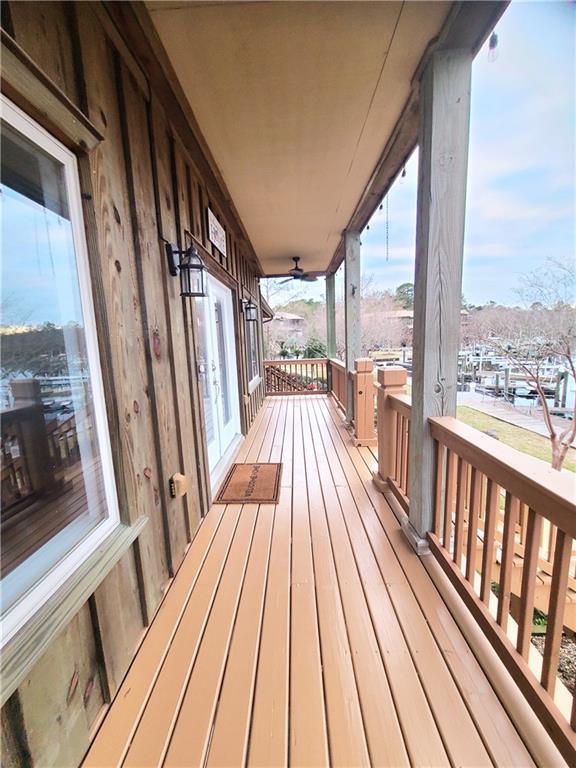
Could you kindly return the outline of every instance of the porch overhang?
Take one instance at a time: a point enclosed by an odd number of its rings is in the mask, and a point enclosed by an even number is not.
[[[266,276],[283,275],[292,267],[291,257],[299,255],[306,270],[320,274],[335,270],[342,258],[342,231],[362,229],[417,142],[419,73],[430,51],[445,46],[475,49],[481,45],[507,4],[502,2],[277,2],[267,3],[147,2],[147,30],[165,50],[164,65],[173,81],[177,82],[211,155],[217,175],[223,180]]]

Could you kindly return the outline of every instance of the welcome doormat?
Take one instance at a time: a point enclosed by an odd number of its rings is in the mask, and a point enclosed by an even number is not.
[[[237,463],[232,466],[216,498],[213,503],[278,503],[282,467],[282,463]]]

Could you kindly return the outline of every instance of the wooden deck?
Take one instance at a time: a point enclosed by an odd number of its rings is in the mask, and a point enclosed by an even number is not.
[[[393,513],[370,480],[376,462],[369,448],[354,448],[333,401],[322,395],[268,398],[243,446],[239,461],[283,461],[282,491],[279,505],[214,505],[200,528],[85,761],[85,766],[236,766],[329,765],[523,766],[535,763],[421,563],[406,542]]]

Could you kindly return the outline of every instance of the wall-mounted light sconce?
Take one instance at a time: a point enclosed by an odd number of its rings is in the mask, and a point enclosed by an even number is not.
[[[241,303],[241,307],[244,314],[245,320],[248,322],[256,322],[258,318],[258,310],[257,305],[250,300],[243,300]]]
[[[180,273],[180,295],[187,297],[202,297],[206,296],[206,277],[207,268],[194,246],[184,250],[179,250],[169,243],[165,243],[169,271],[170,275],[175,277]],[[180,260],[177,262],[176,257]]]

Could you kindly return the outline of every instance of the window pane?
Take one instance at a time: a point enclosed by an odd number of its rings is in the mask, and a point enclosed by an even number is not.
[[[63,165],[3,121],[1,170],[2,230],[0,329],[1,365],[0,391],[2,506],[0,519],[1,551],[2,612],[35,584],[108,514],[97,433],[80,288]]]
[[[209,349],[207,307],[207,302],[199,301],[197,305],[198,311],[199,342],[198,345],[198,366],[200,387],[204,408],[204,416],[207,446],[210,446],[216,437],[213,408],[213,396],[212,389],[213,373],[211,369],[213,364]]]
[[[218,299],[214,305],[218,353],[220,372],[220,382],[223,413],[223,424],[227,425],[231,418],[231,408],[228,378],[228,371],[224,333],[224,320],[222,303]]]
[[[259,364],[258,345],[257,324],[254,322],[246,322],[247,334],[247,346],[248,368],[250,382],[259,375]]]

